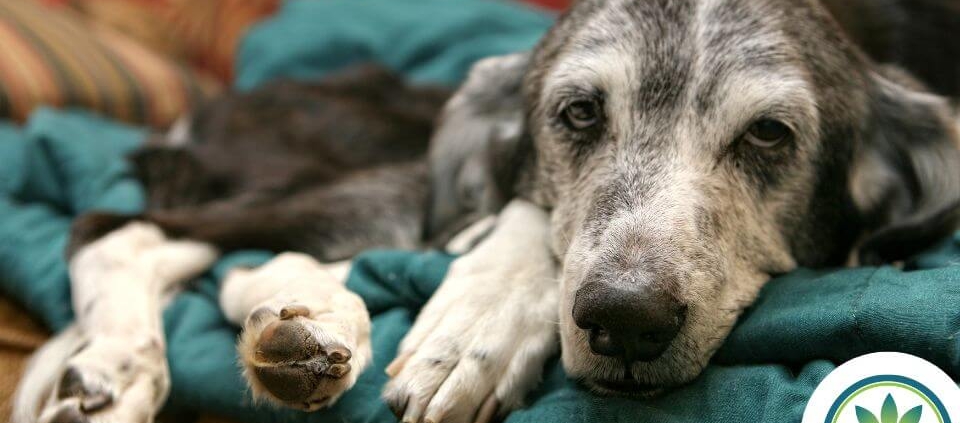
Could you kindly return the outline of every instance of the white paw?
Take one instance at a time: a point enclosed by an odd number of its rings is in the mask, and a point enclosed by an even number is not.
[[[206,245],[182,240],[168,240],[155,225],[133,222],[79,248],[70,261],[70,272],[74,307],[82,336],[87,342],[68,357],[65,363],[49,363],[63,369],[39,418],[40,423],[79,423],[94,422],[150,423],[165,400],[169,390],[169,372],[166,361],[161,318],[164,293],[176,287],[178,283],[202,271],[216,259],[216,250]]]
[[[169,390],[169,374],[161,340],[145,338],[135,341],[129,338],[97,337],[84,346],[68,360],[51,396],[38,421],[42,423],[83,423],[92,422],[143,423],[152,422],[155,414],[165,400]]]
[[[397,358],[386,370],[392,379],[384,390],[384,399],[403,423],[485,422],[520,406],[526,393],[537,384],[545,362],[557,349],[557,291],[555,282],[544,278],[544,272],[512,271],[489,266],[490,262],[468,256],[455,262],[442,286],[423,309],[410,332],[401,344]]]
[[[346,391],[351,388],[371,359],[370,320],[363,301],[355,294],[347,290],[340,279],[335,277],[323,266],[304,255],[287,253],[257,269],[230,273],[226,284],[248,286],[252,290],[273,290],[268,299],[253,307],[246,319],[238,347],[241,363],[255,399],[267,399],[275,404],[311,412],[331,405]]]

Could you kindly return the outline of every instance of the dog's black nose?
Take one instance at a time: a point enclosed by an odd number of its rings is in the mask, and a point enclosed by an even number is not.
[[[574,320],[578,327],[588,331],[590,347],[594,353],[605,356],[621,358],[627,363],[638,361],[651,361],[661,356],[681,329],[686,316],[686,307],[667,292],[647,286],[617,288],[596,282],[586,284],[576,292],[573,310]]]

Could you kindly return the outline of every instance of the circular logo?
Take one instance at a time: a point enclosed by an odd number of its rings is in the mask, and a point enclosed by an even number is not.
[[[946,374],[936,366],[918,357],[901,353],[884,352],[866,355],[851,360],[837,368],[826,377],[815,390],[804,412],[802,423],[960,423],[960,387]]]

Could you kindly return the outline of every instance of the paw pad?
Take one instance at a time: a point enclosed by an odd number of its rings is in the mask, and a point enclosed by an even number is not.
[[[308,360],[320,351],[320,346],[305,326],[297,322],[286,320],[282,320],[271,323],[263,331],[257,346],[256,357],[259,361],[271,363],[278,363]]]
[[[285,405],[310,411],[327,405],[352,385],[356,377],[349,377],[355,371],[351,361],[354,355],[350,348],[336,341],[328,340],[322,341],[313,333],[319,329],[312,326],[312,322],[306,318],[311,314],[308,308],[297,305],[282,307],[280,313],[272,315],[273,321],[263,326],[260,322],[254,327],[263,327],[257,337],[255,328],[251,333],[244,335],[254,337],[251,347],[253,354],[246,359],[247,374],[254,386]],[[260,319],[248,319],[249,323]]]

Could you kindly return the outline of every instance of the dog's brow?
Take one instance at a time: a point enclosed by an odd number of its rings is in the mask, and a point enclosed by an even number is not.
[[[765,73],[772,76],[783,72],[785,68],[792,74],[794,67],[799,67],[801,61],[794,45],[784,34],[780,13],[761,2],[714,1],[703,3],[698,11],[696,43],[698,63],[696,73],[700,80],[696,91],[695,106],[701,114],[709,112],[724,95],[723,85],[726,80],[737,78],[743,80],[743,73]]]

